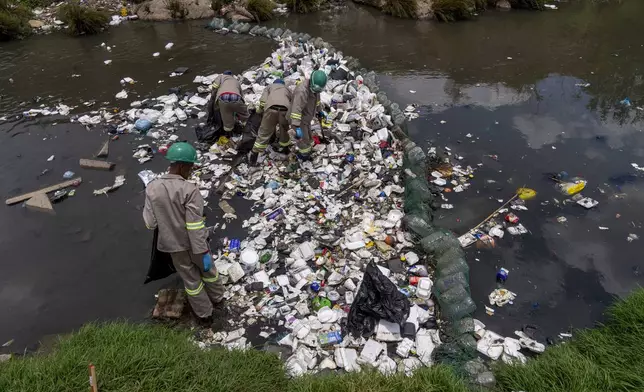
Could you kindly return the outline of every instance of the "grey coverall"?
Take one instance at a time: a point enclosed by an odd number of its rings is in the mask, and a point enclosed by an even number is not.
[[[258,153],[262,152],[267,148],[271,138],[275,132],[279,124],[279,143],[280,147],[288,147],[290,144],[290,138],[288,132],[289,124],[287,118],[287,112],[291,105],[292,92],[283,84],[279,83],[274,83],[265,88],[260,99],[259,109],[258,112],[264,111],[257,138],[253,146],[253,151]]]
[[[173,174],[166,174],[150,182],[146,189],[146,196],[143,217],[147,228],[152,230],[158,227],[158,250],[171,254],[172,260],[177,272],[183,281],[188,298],[194,312],[198,317],[205,318],[210,317],[213,312],[213,305],[222,301],[224,292],[224,288],[218,277],[218,273],[213,264],[209,271],[205,273],[202,257],[209,249],[203,213],[204,202],[197,186],[187,181],[181,176]]]
[[[305,155],[310,155],[313,144],[312,136],[310,127],[312,119],[320,109],[320,94],[312,92],[309,87],[310,83],[309,79],[306,79],[297,85],[293,93],[293,97],[291,109],[289,116],[292,128],[301,128],[303,136],[297,143],[299,153]]]
[[[212,86],[211,105],[215,105],[219,108],[225,132],[230,132],[234,129],[235,123],[235,114],[244,127],[249,117],[248,109],[243,99],[240,83],[231,75],[219,75],[213,82]]]

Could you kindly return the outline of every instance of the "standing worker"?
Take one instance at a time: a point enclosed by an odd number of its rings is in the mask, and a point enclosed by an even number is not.
[[[207,239],[208,235],[203,216],[204,201],[197,186],[187,181],[197,160],[197,153],[194,147],[188,143],[180,142],[173,144],[167,151],[166,158],[171,161],[169,173],[154,180],[147,185],[143,218],[148,229],[158,229],[158,251],[170,253],[175,269],[183,281],[190,305],[202,324],[207,325],[212,323],[213,306],[223,302],[224,287],[218,278],[218,273],[212,263],[212,258]]]
[[[212,94],[209,108],[212,112],[218,107],[221,115],[224,131],[230,134],[235,127],[235,115],[239,120],[244,128],[249,117],[248,109],[241,94],[241,86],[239,82],[233,75],[231,71],[225,71],[223,74],[216,77],[212,85]]]
[[[264,152],[276,130],[279,125],[279,147],[278,152],[282,153],[286,153],[290,144],[290,137],[288,133],[289,124],[287,118],[287,112],[291,106],[292,93],[285,85],[283,80],[277,79],[269,86],[265,88],[260,99],[258,114],[264,111],[258,135],[250,155],[249,162],[252,165],[256,165],[259,153]]]
[[[322,113],[319,107],[320,103],[320,95],[327,83],[327,76],[323,70],[316,70],[311,73],[310,79],[306,79],[295,88],[293,95],[293,101],[289,117],[291,122],[291,127],[295,130],[298,140],[297,144],[299,152],[298,157],[302,160],[309,160],[313,143],[310,127],[314,115]]]

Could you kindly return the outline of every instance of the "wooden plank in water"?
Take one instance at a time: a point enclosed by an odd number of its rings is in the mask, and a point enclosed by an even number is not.
[[[35,196],[39,194],[44,194],[56,191],[67,187],[74,186],[82,182],[82,178],[78,177],[58,184],[43,188],[39,190],[27,193],[5,200],[6,205],[10,205],[14,204],[30,199]]]

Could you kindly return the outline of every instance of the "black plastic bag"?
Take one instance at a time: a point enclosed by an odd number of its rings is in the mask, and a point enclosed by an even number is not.
[[[262,119],[262,114],[256,113],[255,109],[249,109],[249,117],[243,130],[242,131],[242,139],[237,146],[237,150],[240,155],[245,154],[252,150],[252,148],[258,135],[259,129]]]
[[[158,227],[154,232],[150,264],[144,284],[165,278],[176,272],[174,265],[173,266],[171,255],[168,253],[157,250],[158,236]]]
[[[376,325],[381,318],[391,322],[401,324],[407,319],[410,309],[410,303],[406,296],[399,291],[396,285],[383,275],[374,262],[370,262],[365,271],[363,280],[349,312],[347,326],[350,333],[355,336],[370,336],[374,332]]]

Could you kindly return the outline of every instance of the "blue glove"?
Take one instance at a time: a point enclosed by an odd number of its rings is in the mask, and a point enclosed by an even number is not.
[[[296,137],[297,139],[301,139],[303,137],[303,133],[301,128],[299,127],[297,127],[296,130]]]
[[[212,258],[210,253],[205,253],[207,254],[204,254],[202,259],[204,268],[204,272],[209,272],[212,266]]]
[[[326,112],[322,111],[319,111],[318,113],[318,117],[321,119],[325,119],[326,121],[327,116]]]

